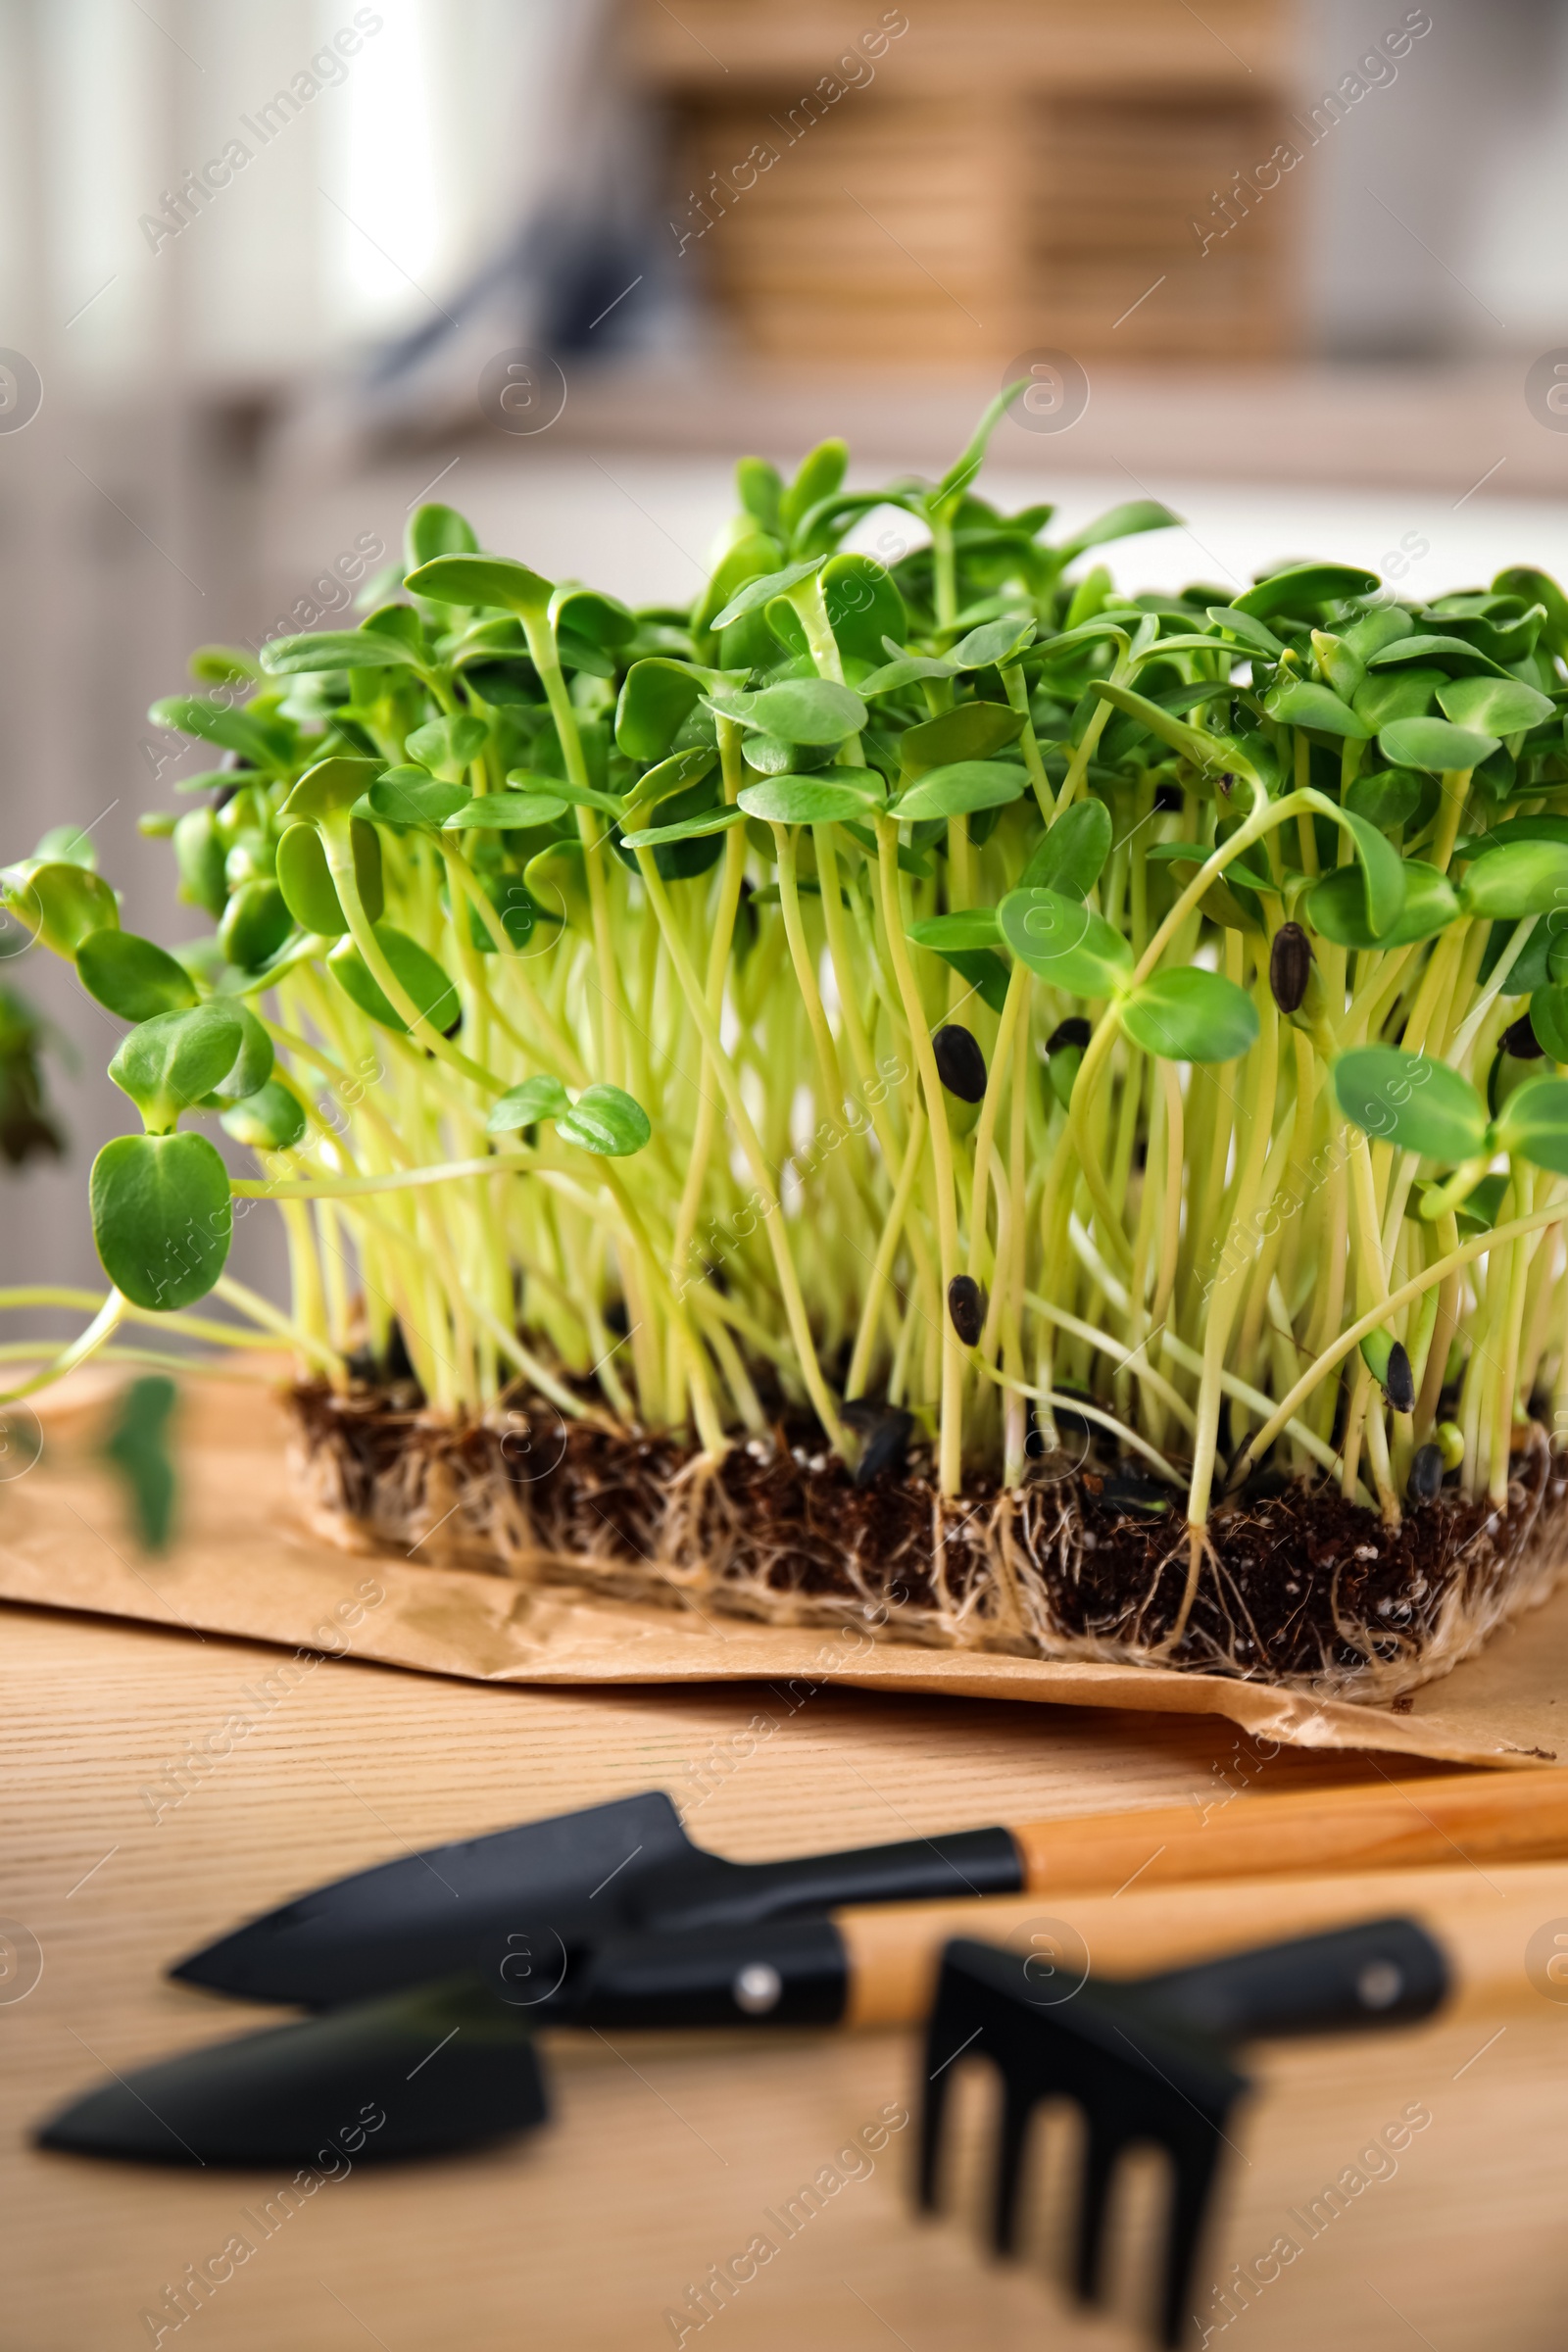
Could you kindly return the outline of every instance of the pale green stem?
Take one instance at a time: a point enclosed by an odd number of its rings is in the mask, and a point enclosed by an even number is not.
[[[108,1341],[121,1322],[126,1303],[118,1290],[112,1290],[88,1328],[30,1379],[0,1395],[0,1406],[19,1400],[51,1385],[84,1362]]]
[[[892,818],[879,814],[876,818],[884,921],[890,957],[910,1030],[911,1046],[924,1092],[930,1128],[943,1294],[958,1270],[958,1236],[952,1149],[940,1077],[905,937],[897,865],[898,828]],[[948,1314],[943,1312],[939,1483],[943,1494],[955,1497],[961,1489],[962,1430],[962,1394],[965,1354]]]
[[[806,1305],[790,1250],[774,1180],[741,1092],[739,1077],[723,1046],[715,1019],[709,1011],[699,978],[687,951],[652,852],[638,851],[638,863],[692,1018],[701,1033],[710,1066],[722,1090],[739,1144],[765,1211],[769,1240],[786,1315],[808,1396],[831,1445],[847,1461],[856,1458],[856,1444],[842,1423],[818,1361]]]

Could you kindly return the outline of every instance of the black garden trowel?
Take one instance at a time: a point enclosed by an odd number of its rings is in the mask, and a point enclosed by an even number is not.
[[[533,1998],[612,1938],[647,1929],[672,1935],[746,1930],[844,1907],[950,1900],[1029,1891],[1055,1895],[1111,1892],[1136,1879],[1141,1886],[1448,1863],[1454,1856],[1508,1862],[1568,1853],[1568,1802],[1551,1775],[1467,1775],[1248,1796],[1209,1821],[1206,1809],[1166,1807],[972,1830],[865,1848],[760,1863],[737,1863],[693,1844],[669,1796],[656,1790],[403,1856],[303,1894],[182,1961],[172,1973],[187,1984],[250,1999],[327,2008],[491,1964]]]
[[[302,1895],[177,1964],[171,1973],[179,1981],[249,1999],[327,2008],[476,1967],[482,1950],[511,1947],[510,1980],[558,1978],[580,1952],[627,1931],[735,1928],[846,1904],[952,1898],[1017,1891],[1026,1884],[1021,1851],[1006,1829],[985,1829],[839,1853],[750,1865],[731,1861],[694,1845],[669,1796],[655,1790],[393,1860]]]
[[[1021,1915],[1016,1901],[848,1909],[819,1917],[664,1934],[649,1929],[613,1936],[547,1982],[492,1942],[475,1971],[425,1987],[337,2006],[314,2018],[205,2046],[112,2079],[53,2117],[38,2134],[44,2146],[135,2161],[233,2165],[328,2163],[334,2147],[361,2163],[448,2151],[533,2128],[548,2111],[533,2032],[559,2026],[604,2030],[837,2028],[917,2021],[929,2004],[939,1954],[956,1916],[1006,1934]],[[1217,2054],[1217,2032],[1303,2030],[1409,2013],[1439,1997],[1445,1979],[1437,1955],[1423,1972],[1410,1955],[1434,1948],[1419,1928],[1386,1923],[1131,1986],[1080,1986],[1066,2041],[1100,2050],[1107,2013],[1138,2062],[1152,2034],[1164,2064],[1185,2081],[1188,2105],[1211,2074],[1221,2111],[1244,2085]],[[1039,2031],[1030,2004],[1036,1961],[967,1941],[948,1946],[939,1984],[933,2049],[955,2024],[1000,2064],[1009,2084],[1009,2114],[1026,2115]],[[1397,1965],[1397,1999],[1360,1999],[1350,1978],[1384,1992]],[[1097,2058],[1125,2106],[1127,2066],[1108,2067]],[[940,2121],[940,2066],[927,2120],[928,2141]],[[1025,1999],[1021,2025],[1007,1991],[1014,1978]]]
[[[311,2167],[333,2179],[363,2163],[426,2157],[498,2139],[541,2125],[549,2113],[543,2074],[526,2016],[490,1996],[475,1981],[455,1980],[184,2052],[114,2078],[63,2109],[37,2131],[38,2145],[56,2150],[137,2162],[207,2167]]]
[[[1092,2124],[1083,2281],[1092,2284],[1108,2170],[1129,2140],[1150,2137],[1171,2149],[1182,2184],[1172,2245],[1191,2247],[1229,2112],[1247,2086],[1228,2050],[1248,2035],[1382,2026],[1431,2014],[1456,1989],[1486,2002],[1538,1996],[1520,1944],[1520,1919],[1568,1907],[1568,1870],[1498,1865],[1498,1884],[1471,1869],[1315,1880],[1294,1887],[1193,1887],[1172,1917],[1169,1893],[1130,1891],[1074,1903],[1072,1921],[1043,1918],[1037,1895],[860,1906],[738,1926],[620,1931],[542,1968],[508,1935],[482,1944],[475,1967],[433,1985],[338,2006],[311,2019],[196,2049],[97,2087],[43,2127],[44,2145],[137,2161],[325,2163],[350,2130],[356,2162],[439,2152],[527,2129],[543,2120],[546,2102],[531,2034],[558,2027],[618,2032],[701,2028],[746,2034],[904,2027],[932,2016],[926,2138],[929,2192],[946,2084],[958,2058],[988,2055],[1007,2082],[998,2242],[1009,2240],[1023,2132],[1032,2104],[1056,2092],[1080,2100]],[[1235,1938],[1241,1910],[1257,1928],[1312,1925],[1317,1934],[1129,1984],[1091,1972],[1090,1942],[1146,1968],[1173,1949]],[[1415,1917],[1365,1921],[1404,1883]]]

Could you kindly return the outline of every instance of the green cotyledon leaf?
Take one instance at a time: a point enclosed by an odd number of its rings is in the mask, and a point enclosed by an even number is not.
[[[1335,563],[1310,563],[1291,566],[1270,576],[1234,600],[1235,611],[1265,620],[1282,613],[1303,618],[1314,615],[1323,605],[1372,593],[1380,586],[1378,576],[1362,568]]]
[[[442,780],[422,766],[407,763],[390,768],[370,785],[367,798],[371,815],[386,822],[408,826],[444,823],[472,799],[470,788],[464,782]]]
[[[747,813],[743,808],[717,806],[705,812],[680,821],[622,834],[621,839],[625,847],[632,850],[644,848],[653,849],[688,840],[703,839],[729,829],[744,821]]]
[[[1520,679],[1466,675],[1437,690],[1437,700],[1446,717],[1458,726],[1499,738],[1525,732],[1554,717],[1555,707],[1549,698]]]
[[[1090,799],[1072,804],[1052,823],[1034,849],[1019,875],[1018,888],[1043,887],[1074,899],[1085,899],[1098,880],[1111,847],[1113,830],[1109,809],[1100,800]]]
[[[1134,961],[1131,947],[1113,927],[1080,901],[1048,889],[1032,888],[1013,891],[999,905],[998,919],[1006,946],[1040,978],[1075,996],[1092,999],[1118,995],[1131,975]]]
[[[392,924],[381,922],[372,925],[373,935],[394,975],[422,1017],[443,1035],[452,1032],[460,1018],[460,1003],[455,985],[441,965],[419,944]],[[328,956],[327,966],[347,995],[369,1019],[392,1031],[405,1034],[409,1025],[389,1001],[351,939],[344,938]]]
[[[282,1151],[292,1149],[304,1135],[307,1123],[304,1109],[293,1092],[274,1078],[223,1110],[220,1121],[225,1132],[238,1142],[258,1152],[265,1150]]]
[[[1355,779],[1343,794],[1343,806],[1386,833],[1404,825],[1416,816],[1424,798],[1423,779],[1410,770],[1391,768]]]
[[[1254,615],[1233,607],[1211,607],[1206,609],[1205,617],[1214,628],[1232,635],[1252,654],[1259,654],[1269,661],[1277,662],[1286,649],[1283,642]]]
[[[1385,950],[1413,944],[1443,929],[1462,912],[1459,896],[1446,874],[1423,860],[1403,860],[1404,902],[1393,924],[1384,932],[1375,931],[1368,920],[1363,879],[1353,865],[1339,868],[1324,876],[1305,895],[1301,911],[1314,929],[1337,945],[1361,950]]]
[[[227,962],[239,970],[253,971],[268,963],[291,933],[293,919],[284,897],[274,880],[257,878],[243,883],[230,894],[219,927],[219,944]]]
[[[469,798],[443,822],[443,832],[531,830],[554,821],[569,806],[564,797],[552,791],[507,791]]]
[[[1082,528],[1053,552],[1063,563],[1069,563],[1092,547],[1160,529],[1181,527],[1182,518],[1162,503],[1150,499],[1140,499],[1118,505]]]
[[[1263,708],[1267,715],[1281,723],[1350,740],[1369,740],[1375,729],[1330,687],[1311,680],[1292,679],[1281,683],[1264,697]]]
[[[132,1303],[152,1311],[174,1311],[206,1296],[221,1273],[229,1246],[232,1214],[228,1176],[217,1150],[205,1137],[190,1132],[116,1137],[95,1158],[89,1183],[95,1244],[108,1278]]]
[[[719,714],[790,743],[831,747],[864,727],[869,715],[861,698],[847,687],[823,678],[804,678],[785,681],[753,693],[732,692],[710,697],[710,707]]]
[[[1468,865],[1457,889],[1463,911],[1473,916],[1512,920],[1568,907],[1568,842],[1549,840],[1515,840],[1487,851]]]
[[[349,929],[320,837],[314,823],[297,821],[287,824],[280,837],[276,857],[276,883],[293,918],[306,931],[328,939],[342,936]],[[367,916],[374,923],[383,912],[384,887],[379,842],[374,826],[357,817],[351,819],[350,833],[356,880]]]
[[[172,1132],[181,1114],[199,1104],[221,1081],[235,1061],[244,1041],[244,1030],[237,1009],[216,1002],[159,1014],[140,1023],[122,1041],[109,1065],[109,1077],[135,1102],[150,1133]]]
[[[1002,933],[996,910],[992,908],[976,908],[918,920],[910,925],[907,934],[912,942],[940,954],[994,948],[1001,941]]]
[[[246,1005],[228,999],[225,1006],[238,1020],[240,1027],[240,1047],[226,1072],[201,1101],[201,1108],[222,1110],[251,1096],[271,1079],[275,1057],[272,1041],[265,1026]]]
[[[407,757],[450,785],[461,781],[465,768],[481,756],[490,735],[487,723],[467,713],[434,719],[410,732],[405,742]]]
[[[1481,1152],[1489,1129],[1484,1105],[1475,1088],[1459,1073],[1437,1061],[1391,1046],[1375,1045],[1353,1049],[1338,1057],[1333,1066],[1334,1093],[1344,1115],[1374,1138],[1440,1161],[1458,1162],[1473,1158]]]
[[[888,811],[902,822],[953,817],[1006,806],[1020,799],[1028,789],[1028,773],[1020,764],[976,759],[929,769],[905,790]]]
[[[825,822],[865,816],[877,808],[882,780],[873,770],[837,767],[811,774],[767,776],[746,787],[738,797],[739,808],[748,815],[771,822],[791,824]]]
[[[1494,1125],[1494,1136],[1497,1146],[1558,1175],[1568,1175],[1568,1078],[1543,1077],[1526,1081],[1506,1097]]]
[[[983,761],[1017,739],[1024,725],[1023,714],[1001,703],[973,699],[906,729],[898,741],[899,758],[905,772],[914,778],[934,768]]]
[[[412,594],[434,601],[472,607],[499,608],[541,622],[546,618],[555,585],[514,560],[475,554],[454,553],[437,556],[407,575],[405,585]]]
[[[458,511],[440,502],[426,502],[416,507],[405,528],[405,553],[408,566],[412,569],[439,556],[450,554],[477,552],[477,540],[471,526]]]
[[[380,631],[314,631],[272,639],[263,648],[263,664],[271,675],[282,676],[338,670],[408,668],[416,659],[407,644]]]
[[[0,873],[0,887],[6,907],[25,933],[65,958],[73,958],[83,941],[97,930],[118,927],[119,911],[115,893],[105,878],[70,860],[24,861]]]
[[[1498,738],[1432,717],[1396,718],[1381,728],[1378,738],[1379,748],[1390,764],[1410,767],[1433,773],[1469,771],[1479,765],[1498,748]]]
[[[762,607],[774,597],[784,594],[822,568],[825,559],[818,556],[780,569],[749,579],[706,625],[713,633],[718,633],[749,613]]]
[[[198,1001],[195,987],[181,965],[156,944],[113,927],[90,933],[77,950],[76,970],[84,988],[98,1002],[124,1019],[138,1023],[165,1012],[191,1008]]]
[[[1256,1008],[1247,991],[1221,974],[1189,966],[1156,973],[1121,1001],[1120,1015],[1124,1030],[1141,1049],[1160,1058],[1208,1063],[1230,1061],[1249,1052],[1260,1032]]]
[[[347,814],[389,764],[379,760],[335,753],[316,762],[296,782],[280,812],[285,819],[329,824]]]
[[[664,760],[676,736],[708,687],[713,682],[714,674],[666,657],[655,656],[634,662],[627,671],[617,702],[613,731],[617,747],[629,759],[651,762]]]
[[[1366,922],[1375,936],[1391,931],[1403,907],[1405,892],[1404,866],[1399,855],[1379,828],[1364,817],[1314,791],[1309,795],[1312,807],[1349,835],[1361,876]]]
[[[543,794],[572,805],[594,808],[612,816],[618,816],[621,812],[622,803],[611,794],[534,769],[514,769],[508,772],[507,785],[521,792]]]
[[[1546,1054],[1558,1064],[1568,1064],[1568,983],[1550,982],[1537,988],[1531,996],[1529,1013],[1533,1033]]]
[[[889,636],[902,643],[909,626],[903,597],[885,565],[868,555],[847,552],[831,555],[822,571],[822,591],[829,625],[844,657],[875,663],[879,661],[884,637]]]

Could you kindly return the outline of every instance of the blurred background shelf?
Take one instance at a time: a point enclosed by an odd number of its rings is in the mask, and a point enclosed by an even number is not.
[[[1415,485],[1462,496],[1496,466],[1480,495],[1568,496],[1568,438],[1544,431],[1524,404],[1520,364],[1494,356],[1449,365],[1327,361],[1095,368],[1089,408],[1069,431],[1050,436],[1027,433],[1004,417],[994,445],[997,459],[1048,480],[1114,470],[1119,464],[1226,482],[1362,484],[1381,491]],[[565,409],[548,437],[549,448],[738,456],[754,448],[784,457],[837,431],[867,465],[946,466],[972,428],[977,410],[1000,386],[1004,370],[974,367],[891,374],[870,367],[772,363],[719,350],[695,363],[677,356],[621,362],[574,372]],[[465,449],[510,466],[521,476],[543,466],[545,442],[506,444],[477,417],[457,416],[386,437],[382,448]]]
[[[1202,17],[1156,0],[1093,11],[1055,0],[890,10],[846,49],[840,11],[768,9],[758,0],[709,0],[674,17],[657,0],[634,0],[628,21],[632,79],[666,109],[671,224],[699,238],[709,294],[745,348],[760,355],[935,368],[987,347],[999,362],[1038,343],[1065,346],[1081,360],[1183,357],[1224,350],[1240,358],[1279,357],[1300,339],[1299,287],[1286,264],[1298,208],[1288,183],[1269,201],[1240,193],[1236,218],[1257,210],[1250,238],[1203,247],[1192,223],[1282,140],[1293,78],[1295,17],[1286,0],[1225,0]]]

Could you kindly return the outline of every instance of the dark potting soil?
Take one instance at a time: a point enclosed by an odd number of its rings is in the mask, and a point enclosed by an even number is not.
[[[940,1502],[928,1450],[920,1446],[859,1486],[825,1448],[815,1424],[780,1425],[771,1444],[738,1442],[715,1469],[678,1440],[563,1416],[537,1401],[491,1423],[455,1427],[382,1391],[299,1387],[293,1398],[318,1507],[422,1558],[583,1583],[605,1591],[791,1623],[871,1621],[886,1637],[1034,1654],[1121,1658],[1349,1692],[1360,1679],[1384,1696],[1452,1658],[1456,1629],[1494,1623],[1514,1592],[1524,1598],[1568,1551],[1568,1469],[1534,1427],[1514,1455],[1506,1508],[1445,1487],[1391,1528],[1326,1482],[1263,1480],[1213,1514],[1195,1592],[1178,1637],[1191,1558],[1181,1502],[1129,1465],[1043,1456],[1011,1494],[977,1481],[958,1504]]]

